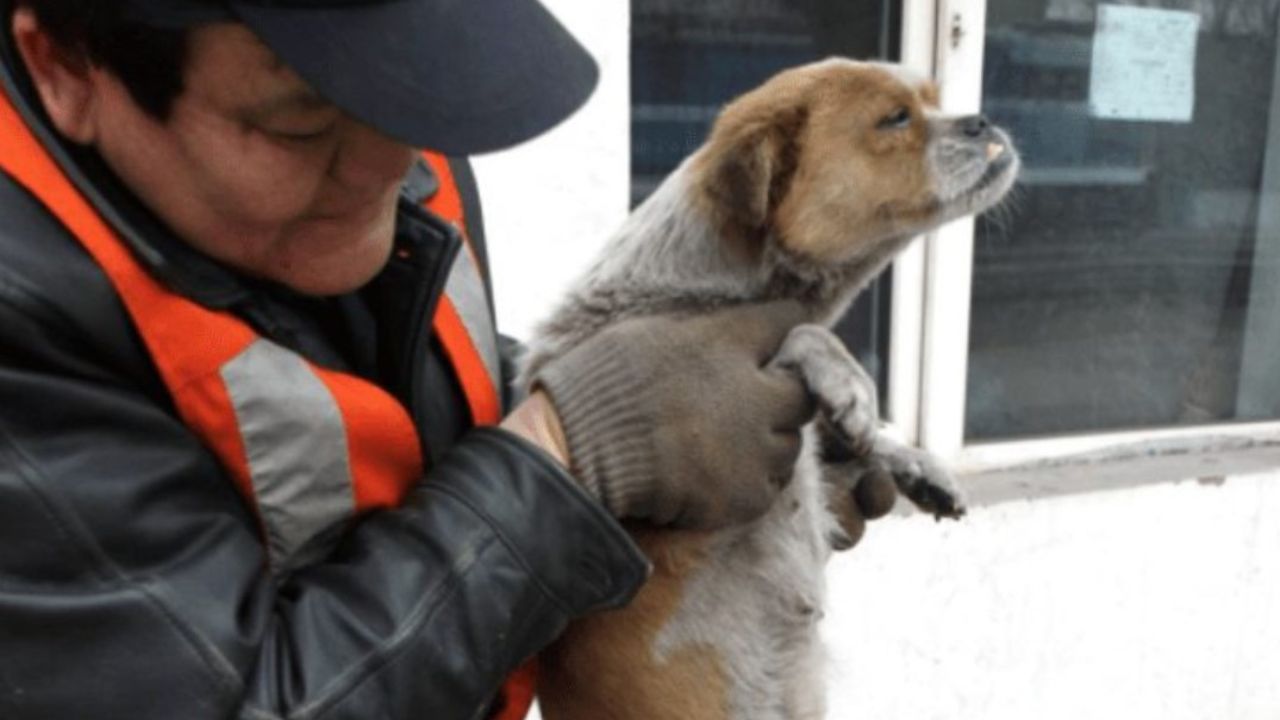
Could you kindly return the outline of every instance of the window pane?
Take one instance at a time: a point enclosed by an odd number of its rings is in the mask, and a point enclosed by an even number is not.
[[[833,0],[632,0],[632,204],[639,204],[680,161],[700,145],[720,108],[729,100],[759,84],[778,71],[832,55],[866,58],[896,58],[900,24],[897,3],[887,0],[864,2]],[[837,331],[881,385],[882,394],[887,370],[888,282],[880,281],[866,291],[837,327]]]
[[[1012,204],[977,223],[966,433],[971,440],[1280,417],[1280,295],[1280,205],[1280,116],[1277,112],[1276,0],[1168,0],[1124,8],[1086,0],[989,0],[984,77],[984,112],[1011,130],[1026,159],[1026,171]]]

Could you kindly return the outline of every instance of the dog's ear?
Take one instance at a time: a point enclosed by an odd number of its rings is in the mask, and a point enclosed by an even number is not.
[[[731,249],[749,259],[757,258],[771,227],[773,212],[785,196],[795,171],[804,121],[804,112],[796,107],[783,111],[773,107],[762,117],[747,118],[735,117],[731,109],[720,120],[708,143],[702,150],[700,179],[707,210],[721,236]]]

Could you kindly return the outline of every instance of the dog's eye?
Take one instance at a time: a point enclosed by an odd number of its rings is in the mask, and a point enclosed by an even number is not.
[[[910,110],[904,106],[896,110],[892,113],[882,118],[878,125],[879,129],[899,129],[906,128],[910,123],[912,118]]]

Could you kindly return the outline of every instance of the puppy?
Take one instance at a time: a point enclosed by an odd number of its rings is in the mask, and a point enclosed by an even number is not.
[[[654,575],[629,608],[579,621],[541,657],[541,701],[545,720],[799,720],[823,717],[825,688],[817,629],[824,592],[823,569],[832,549],[851,545],[861,527],[845,524],[855,484],[869,472],[890,472],[906,497],[936,516],[958,517],[964,510],[960,496],[947,472],[927,455],[878,435],[875,384],[826,327],[913,237],[947,221],[991,207],[1011,188],[1020,163],[1007,135],[980,117],[940,117],[935,87],[898,66],[833,59],[783,72],[726,107],[705,143],[637,209],[531,341],[524,378],[612,322],[644,314],[704,312],[727,306],[793,298],[803,304],[812,323],[792,328],[772,363],[798,373],[819,401],[819,418],[807,428],[795,476],[768,513],[756,522],[711,533],[628,526],[654,564]]]

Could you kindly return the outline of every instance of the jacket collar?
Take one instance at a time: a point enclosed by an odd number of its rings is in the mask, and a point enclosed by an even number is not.
[[[12,5],[8,0],[0,0],[0,19],[4,26],[0,31],[0,84],[27,124],[75,186],[114,229],[151,273],[172,290],[212,309],[226,309],[249,298],[258,283],[249,279],[191,247],[175,235],[128,190],[94,151],[64,141],[53,128],[37,99],[37,94],[15,52],[8,28]],[[439,190],[439,182],[425,162],[419,161],[411,169],[401,190],[402,197],[412,202],[400,203],[401,213],[412,212]]]

